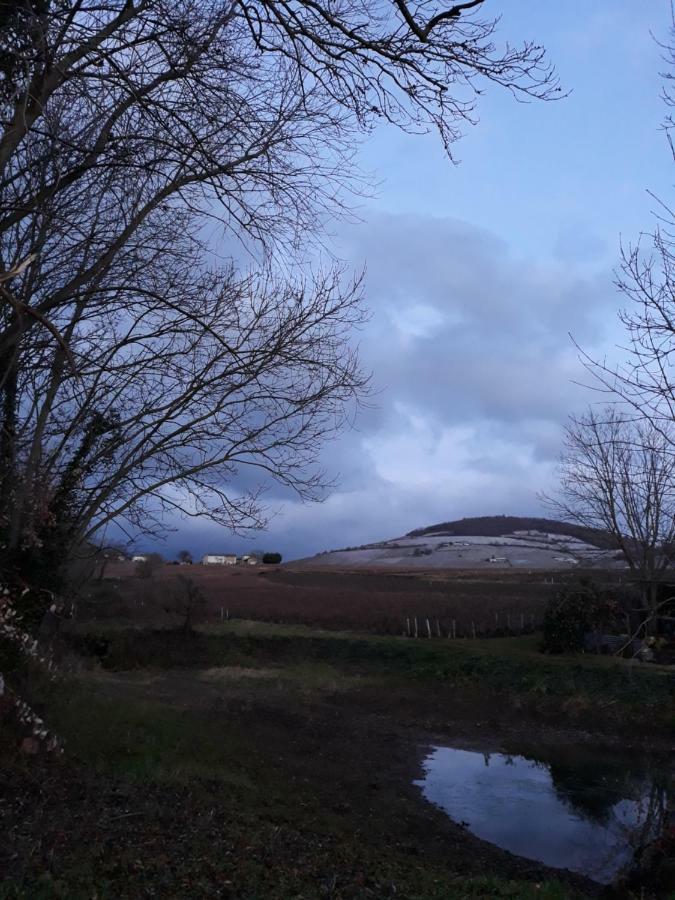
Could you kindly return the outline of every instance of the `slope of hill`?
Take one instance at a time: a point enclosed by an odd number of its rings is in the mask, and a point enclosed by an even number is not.
[[[486,569],[568,569],[573,566],[612,568],[625,566],[610,535],[604,532],[550,519],[508,516],[470,518],[442,523],[415,530],[401,537],[356,547],[324,552],[307,559],[294,561],[293,566],[316,566],[342,568],[365,568],[378,567],[405,569],[411,568]]]
[[[552,519],[501,515],[496,516],[472,517],[438,524],[414,530],[408,533],[407,537],[420,537],[428,535],[459,536],[503,536],[525,531],[533,531],[551,534],[575,537],[600,549],[609,550],[618,548],[614,537],[608,532]]]

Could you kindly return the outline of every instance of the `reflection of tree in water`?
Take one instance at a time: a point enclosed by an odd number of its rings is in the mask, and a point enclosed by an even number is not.
[[[622,800],[639,801],[648,786],[644,768],[633,765],[628,761],[621,763],[600,757],[582,755],[566,758],[559,758],[547,765],[557,797],[575,813],[599,825],[607,825],[611,817],[614,806]]]
[[[651,783],[650,789],[644,793],[638,802],[637,811],[637,821],[635,825],[627,829],[626,836],[634,851],[640,854],[652,841],[663,833],[668,813],[669,789],[662,783],[656,780]]]
[[[650,770],[627,759],[619,761],[597,756],[581,756],[557,760],[547,765],[557,797],[577,814],[601,826],[611,826],[616,834],[622,834],[626,847],[631,847],[634,854],[640,854],[646,846],[662,833],[667,813],[670,780],[665,771],[657,768]],[[616,805],[625,800],[632,801],[633,807],[629,819],[624,819],[616,814]]]
[[[620,843],[630,850],[632,861],[627,865],[630,870],[643,858],[643,853],[663,832],[668,812],[668,802],[672,789],[671,779],[664,768],[654,767],[650,769],[627,758],[619,760],[598,755],[570,754],[547,764],[537,763],[548,770],[556,795],[572,812],[601,827],[610,828]],[[631,801],[629,815],[622,815],[618,805],[622,801]],[[608,857],[597,861],[600,869],[610,862],[615,850],[608,850]]]
[[[497,753],[497,765],[511,766],[524,759],[531,766],[548,774],[555,797],[575,815],[612,835],[604,852],[599,850],[595,865],[599,874],[616,872],[616,853],[625,861],[627,870],[636,871],[635,867],[652,866],[648,861],[656,838],[663,834],[668,815],[669,800],[675,802],[675,782],[671,779],[668,763],[645,765],[644,760],[610,754],[590,753],[573,748],[559,748],[544,761],[540,748],[517,756],[507,753]],[[492,764],[492,754],[484,751],[483,757],[486,768]]]

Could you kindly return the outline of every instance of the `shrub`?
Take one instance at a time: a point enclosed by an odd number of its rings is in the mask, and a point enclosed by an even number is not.
[[[593,628],[601,616],[604,604],[596,585],[589,579],[583,579],[564,587],[549,603],[544,616],[542,651],[555,654],[582,651],[584,644],[584,635]]]
[[[202,592],[192,579],[180,574],[177,578],[176,586],[164,608],[166,612],[178,616],[181,622],[180,629],[184,634],[191,632],[197,621],[203,618],[206,612],[206,600]]]
[[[277,564],[281,563],[282,559],[281,554],[277,553],[266,553],[263,555],[262,562],[265,564]]]
[[[138,561],[136,565],[136,573],[137,577],[146,579],[151,578],[154,574],[164,563],[163,557],[157,553],[150,553],[143,559]]]

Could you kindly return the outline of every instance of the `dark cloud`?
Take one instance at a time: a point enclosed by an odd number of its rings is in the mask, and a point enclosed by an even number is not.
[[[551,484],[564,418],[587,403],[591,394],[574,382],[584,377],[568,332],[592,352],[613,342],[618,302],[611,271],[590,272],[551,260],[544,263],[514,257],[506,243],[490,233],[458,221],[410,215],[371,216],[367,225],[352,228],[340,236],[343,255],[357,268],[367,263],[366,294],[372,320],[358,337],[365,366],[374,371],[374,407],[362,413],[355,428],[324,449],[321,461],[328,472],[339,475],[339,485],[322,504],[303,504],[270,486],[267,501],[276,514],[266,535],[253,538],[251,543],[277,549],[290,557],[391,536],[437,520],[475,514],[540,512],[537,493]],[[208,524],[189,524],[167,546],[189,544],[196,550],[251,547]]]

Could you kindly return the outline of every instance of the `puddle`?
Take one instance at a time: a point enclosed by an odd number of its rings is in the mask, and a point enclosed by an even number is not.
[[[551,756],[530,754],[519,756],[436,747],[424,761],[425,778],[416,782],[427,800],[443,809],[455,822],[462,823],[475,835],[515,854],[558,868],[566,868],[605,884],[610,883],[620,871],[632,863],[637,852],[662,832],[666,815],[668,775],[665,768],[651,767],[635,759],[566,748]]]

